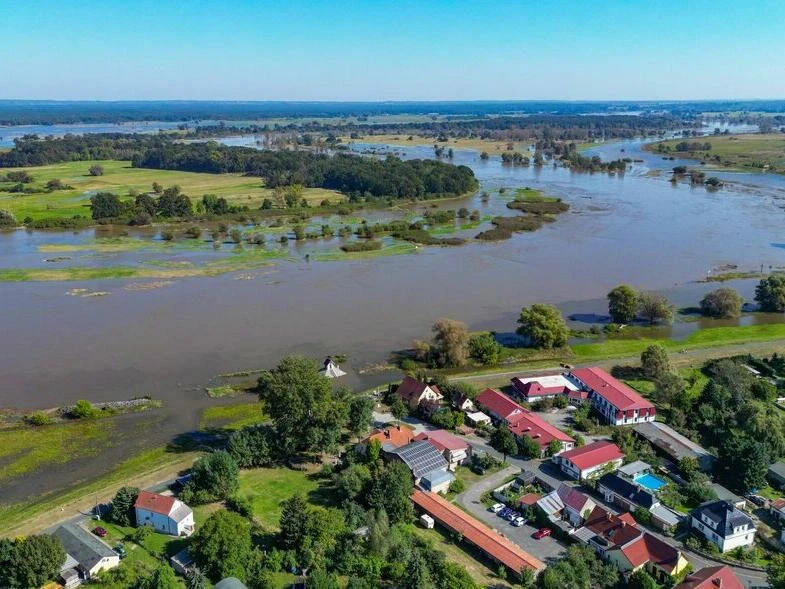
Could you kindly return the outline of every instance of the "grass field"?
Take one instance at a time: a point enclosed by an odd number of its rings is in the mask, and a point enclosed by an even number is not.
[[[345,252],[339,249],[331,251],[319,252],[315,253],[311,256],[314,261],[334,261],[371,259],[390,256],[412,254],[417,252],[418,246],[412,243],[406,243],[398,243],[384,247],[379,250],[373,250],[361,252]]]
[[[586,361],[638,355],[648,346],[657,343],[672,351],[714,347],[735,344],[741,344],[758,341],[770,341],[785,338],[785,324],[767,324],[747,326],[706,328],[692,333],[684,340],[646,338],[634,339],[610,339],[594,343],[576,345],[572,346],[572,350],[577,360]]]
[[[655,153],[659,153],[708,162],[707,163],[748,170],[760,170],[765,166],[769,166],[772,171],[785,173],[785,135],[780,132],[770,134],[752,134],[726,135],[669,140],[647,145],[646,149]],[[712,149],[706,150],[681,152],[676,150],[676,145],[684,141],[710,144]]]
[[[308,499],[320,486],[320,481],[307,472],[292,470],[284,468],[260,468],[251,470],[243,470],[240,475],[240,486],[239,495],[250,498],[255,518],[267,529],[278,529],[281,511],[281,502],[298,492],[302,494]]]
[[[202,411],[200,426],[202,428],[221,427],[229,429],[238,429],[245,426],[263,422],[265,418],[260,405],[258,402],[246,403],[209,407]]]
[[[124,198],[132,188],[145,193],[152,190],[152,183],[157,182],[165,187],[177,185],[194,201],[206,194],[221,196],[234,205],[246,205],[251,209],[258,209],[264,198],[272,198],[273,191],[262,187],[260,179],[236,174],[215,174],[132,168],[128,161],[107,160],[71,162],[38,167],[4,169],[3,173],[18,170],[26,170],[35,178],[32,186],[41,190],[33,194],[17,194],[0,192],[0,209],[11,210],[20,221],[29,216],[33,219],[58,217],[67,218],[75,215],[90,216],[89,199],[92,194],[99,191],[110,191]],[[305,188],[302,197],[314,205],[325,199],[333,201],[345,200],[344,196],[336,192],[319,188]],[[53,179],[59,179],[73,188],[49,193],[44,190],[46,182]],[[87,169],[96,164],[104,168],[103,176],[90,176]],[[0,187],[8,187],[14,183],[0,183]]]

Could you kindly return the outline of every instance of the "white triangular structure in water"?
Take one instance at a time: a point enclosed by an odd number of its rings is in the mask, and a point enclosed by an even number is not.
[[[327,358],[324,362],[323,367],[321,370],[327,378],[335,378],[343,376],[347,373],[340,368],[331,358]]]

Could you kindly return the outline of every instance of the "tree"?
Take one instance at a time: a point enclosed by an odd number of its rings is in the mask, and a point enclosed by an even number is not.
[[[90,198],[91,204],[91,214],[93,219],[115,218],[119,217],[123,214],[124,210],[123,204],[117,195],[109,192],[99,192]]]
[[[643,291],[638,294],[638,312],[641,317],[645,319],[651,324],[661,321],[667,323],[672,322],[673,316],[673,310],[671,305],[667,298],[661,295],[651,292]]]
[[[463,365],[467,359],[469,338],[466,323],[445,318],[441,318],[434,323],[431,330],[434,333],[432,351],[438,366],[445,367],[454,367]]]
[[[607,294],[609,314],[612,321],[619,324],[628,324],[634,321],[638,305],[638,294],[631,286],[623,284],[616,287]]]
[[[730,488],[745,493],[753,489],[759,489],[765,486],[767,469],[770,462],[763,445],[758,440],[750,438],[746,434],[729,432],[721,442],[718,449],[718,464],[722,478]]]
[[[215,583],[225,577],[233,576],[245,581],[246,575],[246,564],[249,560],[251,555],[251,540],[250,523],[243,517],[230,511],[220,510],[208,517],[194,535],[189,546],[189,551],[203,572]]]
[[[8,227],[9,226],[17,226],[17,220],[14,214],[7,210],[0,209],[0,227],[4,226]]]
[[[779,553],[774,553],[772,557],[771,561],[767,569],[767,580],[772,589],[785,589],[785,554]]]
[[[548,448],[548,455],[553,456],[559,453],[562,449],[562,443],[558,440],[554,439],[549,443]]]
[[[531,459],[540,458],[542,452],[540,447],[535,440],[528,436],[524,435],[517,437],[518,454],[527,459]]]
[[[157,213],[163,217],[190,217],[193,213],[192,203],[189,197],[181,193],[180,186],[173,186],[163,190],[163,194],[159,198],[157,204]]]
[[[785,275],[779,274],[774,274],[760,281],[756,288],[754,300],[759,304],[761,310],[767,312],[785,312]]]
[[[391,413],[399,422],[409,415],[409,407],[401,398],[396,396],[393,402],[390,406]]]
[[[718,318],[735,318],[740,316],[744,300],[736,290],[731,288],[720,288],[706,294],[703,298],[700,303],[701,312],[705,315]]]
[[[379,510],[384,510],[392,523],[404,522],[408,521],[413,517],[413,513],[410,498],[413,488],[413,482],[411,473],[406,465],[398,460],[386,465],[379,476],[374,480],[367,497],[368,507]]]
[[[135,524],[135,514],[134,505],[139,493],[139,488],[124,486],[119,489],[112,500],[112,507],[110,515],[111,521],[122,526],[129,526]]]
[[[104,169],[102,166],[98,165],[94,165],[89,168],[89,175],[92,176],[102,176],[104,173]]]
[[[547,304],[535,304],[530,307],[522,309],[518,322],[520,326],[517,330],[518,334],[528,337],[533,345],[539,348],[549,349],[566,345],[569,334],[567,326],[560,312],[555,306]]]
[[[373,420],[373,411],[375,404],[372,398],[365,396],[356,396],[349,402],[349,416],[348,429],[355,435],[359,435],[366,432],[370,426]]]
[[[319,366],[313,360],[300,356],[291,356],[283,359],[275,369],[263,373],[259,380],[259,394],[273,422],[279,446],[284,454],[291,454],[298,451],[329,450],[336,446],[342,428],[348,421],[348,410],[349,398],[345,390],[332,391],[331,383],[319,371]]]
[[[676,374],[668,371],[657,380],[655,388],[655,396],[658,403],[666,403],[674,407],[681,406],[685,400],[686,384],[684,380]]]
[[[66,554],[59,539],[48,535],[34,535],[26,537],[21,537],[14,540],[0,540],[0,587],[27,589],[31,587],[39,587],[55,577],[66,560]]]
[[[372,479],[372,475],[368,466],[364,464],[352,464],[334,476],[333,480],[336,492],[343,500],[350,501],[354,501],[364,494]]]
[[[515,437],[506,425],[502,424],[493,433],[490,439],[490,443],[492,447],[503,454],[504,458],[505,463],[507,456],[516,454],[518,448]]]
[[[140,589],[179,589],[181,586],[172,568],[167,564],[162,564],[156,568],[150,576],[141,583]]]
[[[230,454],[223,450],[219,450],[199,459],[193,465],[191,478],[188,482],[184,491],[186,502],[193,501],[200,503],[206,503],[212,501],[226,499],[234,495],[239,490],[239,470],[237,464]]]
[[[306,537],[308,524],[306,515],[308,509],[308,505],[301,493],[297,493],[281,503],[282,509],[279,522],[280,528],[279,538],[282,546],[291,549],[300,547]]]
[[[654,344],[647,347],[641,354],[641,363],[643,374],[649,378],[658,379],[666,374],[671,372],[671,366],[667,352],[663,346],[659,344]]]
[[[485,365],[496,365],[499,361],[502,348],[491,333],[487,333],[474,336],[469,339],[469,352],[471,356],[480,362]]]
[[[640,569],[632,574],[629,580],[628,586],[632,589],[661,589],[662,586],[648,573],[644,569]]]
[[[232,433],[227,444],[227,450],[240,468],[266,467],[274,463],[271,445],[275,436],[268,426],[252,426],[243,428]]]
[[[205,575],[198,566],[191,566],[186,575],[186,585],[187,589],[206,589],[207,585],[207,580]]]

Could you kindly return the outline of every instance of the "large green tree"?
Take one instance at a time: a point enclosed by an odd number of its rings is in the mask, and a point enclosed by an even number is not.
[[[404,463],[399,461],[395,461],[388,464],[373,482],[367,497],[368,506],[374,509],[384,509],[392,523],[409,521],[413,517],[413,513],[410,498],[413,488],[412,474]]]
[[[218,450],[199,459],[193,464],[191,480],[187,483],[184,493],[185,497],[194,502],[202,503],[229,498],[235,494],[239,488],[239,470],[237,464],[230,454],[223,450]]]
[[[657,323],[659,321],[666,323],[671,323],[673,319],[673,308],[667,298],[659,294],[647,291],[643,291],[638,294],[638,314],[645,319],[651,324]]]
[[[246,580],[246,565],[249,561],[251,554],[251,532],[248,520],[233,512],[220,510],[208,517],[195,533],[188,549],[201,569],[214,583],[228,576],[233,576],[242,580]]]
[[[282,510],[279,522],[280,528],[280,532],[279,536],[282,546],[290,549],[299,547],[303,542],[306,536],[308,527],[307,516],[308,505],[302,494],[297,493],[281,503]]]
[[[755,300],[759,305],[761,310],[767,312],[785,312],[785,275],[779,274],[774,274],[762,279],[756,287],[755,294]]]
[[[771,561],[767,569],[767,580],[772,589],[785,589],[785,554],[777,553],[772,556]]]
[[[518,322],[520,326],[517,330],[518,334],[528,338],[533,345],[539,348],[549,349],[566,345],[569,335],[569,330],[560,312],[555,306],[547,304],[535,304],[530,307],[523,307]]]
[[[493,365],[498,364],[502,348],[500,344],[495,339],[491,333],[477,335],[470,338],[469,343],[469,349],[471,357],[485,365]]]
[[[767,469],[769,464],[769,460],[764,445],[757,440],[753,439],[742,433],[730,433],[720,444],[718,451],[718,463],[721,475],[726,484],[732,489],[746,493],[753,489],[759,489],[765,486]]]
[[[700,303],[701,312],[707,316],[718,318],[735,318],[740,316],[744,299],[735,289],[729,288],[719,288],[708,293],[704,296]]]
[[[671,372],[671,367],[668,355],[666,350],[661,344],[652,344],[645,349],[641,354],[641,367],[644,375],[648,377],[656,380]]]
[[[321,451],[333,449],[338,441],[341,429],[348,421],[348,398],[344,390],[333,392],[330,380],[325,378],[319,371],[319,367],[315,361],[301,356],[291,356],[283,359],[275,369],[263,373],[259,380],[259,394],[273,422],[278,442],[285,455],[301,451]]]
[[[502,424],[491,434],[490,443],[492,447],[503,454],[505,463],[507,456],[516,454],[518,447],[514,434],[509,429],[506,425]]]
[[[91,198],[91,213],[93,219],[115,218],[121,216],[124,211],[124,207],[117,195],[107,192],[100,192]]]
[[[26,537],[21,537],[12,541],[0,539],[0,587],[12,589],[27,589],[33,587],[40,587],[55,577],[60,570],[66,559],[66,554],[59,540],[53,536],[45,535],[35,535]]]
[[[634,322],[638,304],[638,295],[634,288],[626,284],[622,284],[611,290],[607,295],[609,314],[613,323],[625,324]]]
[[[454,367],[464,365],[469,352],[469,340],[468,330],[465,323],[447,318],[441,318],[436,321],[432,327],[433,337],[433,343],[431,350],[437,365],[441,367]]]
[[[112,500],[112,507],[110,515],[112,521],[122,526],[129,526],[135,523],[135,514],[134,505],[139,493],[139,489],[135,487],[124,486],[119,489]]]
[[[167,564],[162,564],[157,567],[150,576],[145,579],[141,584],[141,589],[180,589],[181,585],[176,576],[172,568]]]
[[[352,398],[349,404],[348,413],[348,427],[351,432],[356,435],[364,434],[371,426],[373,419],[373,411],[375,404],[372,398],[364,395],[359,395]]]

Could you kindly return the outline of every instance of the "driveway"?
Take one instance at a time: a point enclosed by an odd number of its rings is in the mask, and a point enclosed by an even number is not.
[[[514,527],[507,521],[490,512],[479,499],[484,493],[501,485],[506,478],[521,471],[519,466],[510,466],[502,470],[486,477],[471,487],[464,493],[456,497],[456,501],[475,517],[506,537],[530,554],[549,565],[563,558],[566,554],[567,546],[552,537],[548,537],[538,540],[531,537],[537,528],[527,524],[521,527]]]

